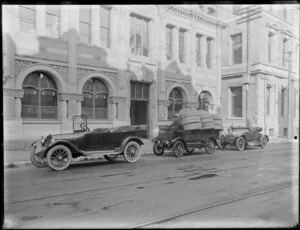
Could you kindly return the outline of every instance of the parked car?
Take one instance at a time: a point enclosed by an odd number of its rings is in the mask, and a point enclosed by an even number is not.
[[[262,148],[264,148],[269,140],[268,136],[262,133],[261,134],[262,128],[260,127],[230,127],[227,131],[226,133],[221,133],[220,135],[221,149],[225,148],[227,145],[236,146],[239,151],[241,151],[246,147],[259,146]]]
[[[125,126],[114,128],[98,128],[90,131],[87,125],[87,118],[81,119],[81,123],[79,125],[80,129],[74,129],[76,125],[73,120],[73,133],[55,135],[49,134],[46,138],[42,138],[32,144],[32,150],[30,157],[33,164],[38,167],[44,167],[48,166],[54,170],[62,170],[66,169],[74,158],[93,155],[102,156],[109,161],[115,161],[119,155],[123,155],[124,159],[128,162],[132,163],[138,161],[141,155],[140,147],[144,143],[139,137],[143,135],[143,131],[137,126]]]

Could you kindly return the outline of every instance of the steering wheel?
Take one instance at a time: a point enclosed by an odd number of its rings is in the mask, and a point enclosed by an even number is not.
[[[86,124],[82,123],[80,125],[81,128],[89,132],[90,132],[90,129],[88,128]]]

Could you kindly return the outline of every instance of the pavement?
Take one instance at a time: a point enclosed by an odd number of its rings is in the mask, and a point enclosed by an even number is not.
[[[31,166],[32,164],[30,160],[30,153],[31,149],[24,149],[20,150],[4,150],[4,168],[10,168],[26,166]],[[144,145],[141,146],[142,155],[145,156],[149,155],[154,156],[153,151],[152,149],[153,145],[152,141],[149,139],[143,139]],[[286,138],[270,138],[269,144],[273,143],[277,143],[292,142],[299,143],[298,140],[290,140]],[[86,161],[91,161],[102,160],[103,158],[104,157],[93,156],[89,156],[87,157],[81,157],[73,161],[79,162]]]

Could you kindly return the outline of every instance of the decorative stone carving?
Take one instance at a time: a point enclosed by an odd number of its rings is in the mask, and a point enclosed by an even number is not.
[[[169,101],[167,100],[159,100],[157,101],[158,105],[170,106],[169,105]]]
[[[190,92],[191,90],[191,83],[187,82],[174,81],[170,80],[166,80],[166,91],[169,91],[174,85],[179,83],[181,85],[188,91],[186,92]]]
[[[174,14],[178,15],[187,19],[196,21],[197,22],[203,23],[216,27],[224,29],[227,25],[224,23],[215,19],[210,18],[203,14],[199,12],[193,11],[195,10],[185,9],[179,6],[169,5],[163,5],[167,12],[170,12]]]
[[[67,100],[69,101],[70,100],[83,101],[83,96],[82,94],[66,93],[59,93],[58,96],[58,100],[64,101]]]
[[[77,79],[79,80],[88,75],[96,71],[93,70],[80,68],[77,68]]]
[[[51,64],[48,66],[50,66],[60,73],[65,79],[68,79],[69,69],[67,66],[63,66]]]
[[[15,60],[15,77],[17,77],[21,71],[25,68],[29,66],[38,63],[36,62],[21,60]]]
[[[151,83],[155,80],[155,70],[150,70],[152,69],[146,66],[147,65],[142,65],[138,63],[134,63],[128,62],[127,65],[127,71],[129,74],[129,79],[132,80],[140,81],[144,82]]]
[[[84,77],[92,73],[99,73],[99,72],[110,78],[111,81],[112,79],[112,81],[117,87],[118,83],[118,73],[111,72],[105,71],[97,71],[89,69],[81,68],[77,68],[77,77],[78,81],[82,79]]]
[[[3,88],[3,95],[6,96],[11,96],[17,98],[22,98],[24,94],[24,91],[19,89],[11,89]]]

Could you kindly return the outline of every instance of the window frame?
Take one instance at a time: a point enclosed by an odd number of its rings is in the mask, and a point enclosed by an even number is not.
[[[209,37],[207,37],[206,40],[206,65],[207,69],[212,69],[212,51],[213,47],[212,46],[213,42],[213,38]]]
[[[169,60],[173,60],[173,42],[174,38],[173,37],[174,26],[172,26],[168,24],[166,26],[166,59]],[[170,37],[170,41],[168,41],[168,29],[169,31]]]
[[[273,45],[274,35],[272,32],[269,32],[268,35],[268,57],[267,55],[268,59],[268,62],[271,63],[272,63],[273,50],[271,49],[273,49]]]
[[[92,40],[91,36],[92,36],[91,28],[92,10],[91,6],[86,6],[84,7],[88,7],[89,13],[89,22],[83,21],[82,20],[80,14],[81,16],[81,8],[79,8],[79,39],[80,43],[91,44],[91,40]],[[88,38],[88,42],[83,41],[82,39],[82,35],[83,33],[81,31],[80,26],[83,25],[88,25],[89,31]],[[82,7],[81,5],[80,7]]]
[[[175,110],[176,102],[181,102],[181,111],[183,108],[183,96],[182,92],[179,87],[175,87],[170,91],[168,99],[169,103],[168,110],[168,118],[167,116],[168,121],[172,121],[174,120]],[[181,98],[176,98],[175,95],[176,91],[180,93]],[[170,118],[169,118],[169,107],[171,107],[172,115],[171,113],[172,117]],[[171,104],[170,102],[171,100]]]
[[[195,57],[196,65],[197,67],[201,67],[202,66],[201,63],[202,59],[201,61],[202,57],[201,59],[201,40],[203,35],[197,33],[195,37],[196,38],[196,42]]]
[[[280,95],[280,114],[281,118],[284,118],[285,116],[285,100],[286,88],[281,88]]]
[[[130,13],[130,33],[129,40],[130,52],[131,54],[140,56],[149,57],[150,51],[149,47],[150,33],[149,34],[150,23],[148,23],[152,20],[134,13]],[[137,47],[137,35],[140,35],[140,40],[141,38],[140,44],[140,48]],[[131,37],[133,34],[133,42],[131,42]],[[146,46],[144,46],[145,42],[146,40]],[[140,32],[140,34],[137,33]]]
[[[36,32],[36,7],[31,5],[30,6],[26,5],[19,5],[18,18],[19,26],[19,30],[23,32]],[[24,22],[27,23],[31,21],[27,19],[20,16],[20,12],[21,8],[24,8],[28,10],[32,10],[33,12],[33,19],[31,24],[33,24],[33,29],[31,30],[23,30],[20,28],[24,28],[22,27],[20,22]]]
[[[229,87],[230,97],[230,116],[231,118],[235,118],[242,119],[244,114],[243,113],[243,87],[241,86],[231,86]],[[236,96],[241,96],[241,114],[240,116],[236,116],[235,112],[233,111],[236,110],[235,101],[234,99],[233,101],[233,97],[238,97]],[[239,88],[241,89],[241,93],[236,95],[233,95],[233,88]]]
[[[179,62],[183,64],[187,63],[186,62],[186,32],[188,31],[182,28],[181,27],[178,31],[178,48]]]
[[[232,56],[231,60],[233,65],[243,64],[241,63],[243,63],[243,34],[242,32],[240,33],[236,33],[238,34],[231,35],[231,45],[232,51],[231,49]],[[240,47],[241,51],[239,52],[241,52],[240,57],[240,62],[236,62],[236,52],[234,50],[236,45],[237,47],[238,45],[242,46]],[[240,43],[234,43],[234,38],[236,37],[240,37]]]
[[[45,7],[45,28],[47,31],[47,15],[50,15],[56,17],[57,19],[58,24],[57,29],[57,35],[54,37],[58,37],[60,36],[61,28],[60,24],[61,20],[61,8],[58,4],[57,6],[59,11],[58,15],[56,15],[50,12],[47,12],[47,8],[48,6]],[[48,33],[47,33],[48,35],[50,34]],[[51,4],[50,6],[52,6]]]
[[[101,46],[104,46],[106,48],[111,48],[111,8],[99,5],[99,32],[100,38],[99,38]],[[106,11],[108,15],[108,27],[103,26],[101,23],[101,16],[102,10],[106,10]],[[101,38],[102,34],[101,33],[101,29],[105,29],[107,32],[107,40],[105,45],[103,41]]]
[[[29,117],[23,116],[23,106],[23,101],[21,101],[21,115],[22,119],[29,120],[37,120],[41,121],[48,120],[58,120],[58,90],[55,81],[49,75],[39,71],[35,71],[27,75],[23,82],[22,87],[22,88],[25,92],[25,89],[33,89],[37,91],[38,97],[38,106],[37,104],[38,110],[38,116],[36,117]],[[51,91],[55,92],[55,106],[52,107],[56,107],[55,116],[54,118],[42,118],[42,93],[45,90]],[[24,85],[25,80],[32,74],[34,74],[35,73],[39,73],[38,86],[28,85]],[[44,77],[48,79],[53,83],[53,87],[55,88],[46,88],[41,86],[41,80]],[[25,106],[30,106],[28,105],[24,105]]]

